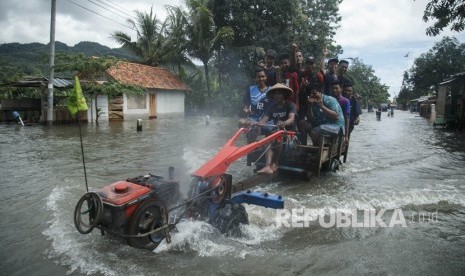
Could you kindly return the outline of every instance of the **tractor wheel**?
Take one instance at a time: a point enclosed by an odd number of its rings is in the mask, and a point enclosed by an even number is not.
[[[226,202],[217,209],[210,222],[219,229],[221,233],[230,236],[239,236],[242,234],[240,228],[240,224],[248,224],[248,215],[244,207],[240,204],[230,202]]]
[[[163,204],[158,201],[153,199],[149,199],[141,203],[141,204],[133,214],[129,222],[128,229],[128,235],[137,235],[146,233],[166,225],[168,220],[166,210]],[[167,229],[142,237],[131,237],[127,240],[129,245],[136,248],[145,249],[152,251],[161,243],[168,233]]]

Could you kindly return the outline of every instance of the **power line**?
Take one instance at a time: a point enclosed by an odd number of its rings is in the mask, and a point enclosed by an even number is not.
[[[91,0],[89,0],[87,1],[99,7],[103,8],[103,9],[112,13],[124,19],[126,19],[126,18],[119,14],[114,12],[115,11],[112,11],[105,7]]]
[[[105,0],[105,1],[110,3],[117,7],[113,7],[113,5],[112,8],[117,9],[122,13],[128,15],[130,17],[135,17],[133,16],[131,11],[129,11],[123,7],[114,2],[109,0]],[[99,0],[97,1],[101,2],[103,1]],[[108,4],[107,4],[107,5],[112,6]]]
[[[132,12],[128,10],[114,2],[110,0],[104,0],[111,3],[118,7],[122,10],[128,12],[126,13],[130,13]]]
[[[67,0],[70,2],[88,11],[98,15],[104,18],[120,25],[132,30],[134,30],[135,29],[131,27],[116,21],[110,18],[99,13],[81,5],[71,0]]]
[[[103,2],[105,1],[99,0],[94,0],[96,1],[104,5],[104,6],[102,6],[90,0],[87,0],[90,2],[96,5],[101,7],[106,10],[112,13],[125,19],[132,18],[134,17],[132,15],[118,9],[110,4]],[[103,7],[106,6],[110,8],[110,9]]]

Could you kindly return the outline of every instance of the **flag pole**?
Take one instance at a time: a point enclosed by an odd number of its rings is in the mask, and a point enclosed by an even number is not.
[[[83,166],[85,179],[86,191],[89,192],[87,177],[86,170],[85,161],[83,145],[82,135],[81,126],[81,117],[78,110],[77,116],[78,116],[79,133],[80,139],[81,151]]]
[[[80,142],[81,150],[82,160],[84,171],[86,190],[88,193],[89,191],[87,177],[84,152],[83,145],[82,133],[81,118],[79,111],[88,110],[88,107],[84,96],[83,96],[81,87],[77,75],[74,75],[74,82],[75,80],[73,92],[69,96],[67,105],[70,112],[73,117],[77,114],[79,129]]]

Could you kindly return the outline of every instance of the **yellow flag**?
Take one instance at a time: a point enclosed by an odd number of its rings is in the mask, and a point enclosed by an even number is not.
[[[74,77],[75,82],[74,84],[74,88],[68,99],[67,105],[70,112],[73,117],[74,117],[77,112],[80,111],[84,110],[88,110],[88,107],[84,96],[83,96],[81,87],[77,76]]]

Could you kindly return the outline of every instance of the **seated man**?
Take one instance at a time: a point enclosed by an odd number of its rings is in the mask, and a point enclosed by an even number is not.
[[[270,118],[279,129],[283,129],[295,131],[295,120],[297,112],[295,104],[286,100],[292,95],[292,89],[282,84],[279,83],[271,87],[266,96],[275,100],[269,107],[262,119],[258,123],[259,126],[265,124]],[[265,154],[266,164],[262,169],[257,172],[263,174],[273,174],[278,168],[278,163],[282,150],[282,142],[275,141]]]
[[[299,129],[309,134],[311,139],[312,139],[313,145],[318,145],[320,136],[323,135],[329,135],[333,136],[338,135],[341,130],[345,135],[345,124],[342,110],[337,100],[333,97],[322,94],[322,89],[320,84],[312,84],[310,90],[310,95],[307,100],[308,104],[307,120],[301,120],[299,123]]]

